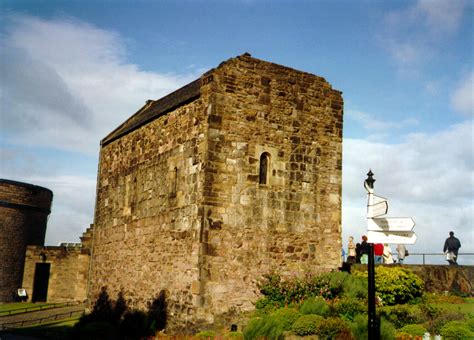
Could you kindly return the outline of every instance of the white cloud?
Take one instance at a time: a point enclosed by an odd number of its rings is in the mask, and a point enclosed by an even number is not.
[[[466,6],[464,1],[434,0],[420,0],[411,6],[400,10],[394,10],[385,15],[385,26],[383,31],[378,35],[378,39],[382,46],[386,49],[398,66],[400,71],[413,73],[417,71],[419,66],[423,63],[426,63],[436,55],[443,41],[445,41],[452,35],[456,33],[462,21]]]
[[[0,152],[0,177],[31,183],[49,188],[54,192],[53,206],[48,225],[46,244],[56,244],[62,240],[75,242],[93,220],[96,174],[81,175],[76,158],[95,163],[100,140],[141,107],[147,99],[157,99],[178,88],[199,75],[189,69],[185,75],[163,74],[142,71],[137,66],[126,62],[126,46],[119,35],[73,19],[46,20],[25,16],[12,16],[8,18],[6,33],[0,37],[0,106],[1,110],[0,123],[1,145]],[[54,152],[59,148],[67,152]]]
[[[433,34],[446,33],[452,33],[458,28],[462,19],[465,3],[464,1],[460,0],[455,1],[445,0],[419,0],[417,4],[413,9],[414,17],[415,20],[420,19],[428,28]]]
[[[455,125],[433,135],[417,134],[406,136],[401,144],[374,143],[369,141],[356,139],[344,139],[343,189],[343,232],[345,240],[350,235],[360,238],[366,231],[366,193],[362,185],[370,168],[376,174],[375,193],[389,199],[389,212],[387,216],[412,216],[416,222],[415,231],[418,236],[417,244],[412,249],[416,251],[440,252],[441,248],[449,230],[454,230],[463,243],[463,252],[474,252],[473,198],[474,194],[474,165],[473,136],[474,126],[472,121],[467,121],[461,124]]]
[[[471,116],[474,114],[474,86],[473,88],[474,82],[474,72],[470,72],[472,73],[466,77],[458,86],[455,90],[451,98],[451,102],[455,110],[466,115]]]
[[[1,92],[2,119],[0,130],[12,143],[43,145],[95,154],[98,150],[100,140],[143,105],[147,99],[157,99],[194,79],[198,75],[189,71],[186,75],[163,74],[142,71],[135,65],[126,62],[126,46],[120,36],[112,32],[101,29],[73,19],[53,20],[49,21],[25,16],[14,16],[9,18],[9,28],[1,41],[1,55],[0,70],[2,75]]]
[[[397,121],[382,120],[377,118],[373,115],[368,113],[356,110],[348,110],[345,114],[346,121],[350,121],[359,125],[365,130],[366,134],[365,140],[375,141],[384,140],[391,135],[403,129],[410,128],[419,124],[418,120],[414,118],[410,118]]]

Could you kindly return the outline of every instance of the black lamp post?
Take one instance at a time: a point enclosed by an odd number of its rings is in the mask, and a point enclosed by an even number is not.
[[[368,188],[373,189],[374,187],[374,182],[376,181],[373,177],[374,174],[373,174],[371,170],[369,170],[369,172],[367,174],[368,178],[365,180],[365,184],[366,182]]]
[[[374,254],[374,244],[369,242],[368,267],[368,340],[380,340],[380,332],[378,322],[376,315],[375,296],[375,277]],[[374,175],[370,169],[367,174],[367,178],[364,182],[364,186],[370,195],[373,194],[374,182],[377,181],[373,178],[373,174]],[[369,198],[369,204],[372,202]]]

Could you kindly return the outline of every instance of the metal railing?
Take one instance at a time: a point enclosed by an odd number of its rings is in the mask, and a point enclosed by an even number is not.
[[[82,302],[77,301],[73,301],[71,302],[56,303],[48,304],[44,304],[39,306],[35,306],[22,308],[13,309],[4,311],[0,311],[0,317],[8,316],[13,315],[22,314],[30,312],[34,312],[39,311],[56,308],[67,307],[77,305],[81,303]]]
[[[35,319],[31,319],[12,322],[5,323],[0,325],[0,330],[5,330],[9,329],[22,327],[30,325],[39,325],[48,322],[58,321],[58,316],[68,316],[66,317],[61,317],[59,320],[67,319],[72,317],[74,314],[77,318],[85,314],[84,310],[75,310],[77,311],[72,311],[64,313],[60,313],[56,314]]]
[[[409,257],[407,259],[412,256],[422,256],[422,264],[425,265],[426,263],[426,257],[429,256],[437,256],[441,259],[442,257],[444,260],[445,254],[443,253],[410,253]],[[459,253],[458,255],[459,257],[472,256],[474,255],[474,253]],[[474,259],[469,259],[468,263],[469,262],[473,262],[472,263],[467,265],[474,265]]]

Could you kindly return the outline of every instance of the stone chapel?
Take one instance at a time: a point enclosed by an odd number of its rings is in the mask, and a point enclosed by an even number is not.
[[[302,276],[309,272],[315,273],[334,270],[341,264],[341,200],[343,101],[340,91],[336,90],[322,77],[254,58],[248,53],[226,61],[189,84],[158,100],[150,100],[138,111],[101,141],[91,264],[88,288],[89,301],[95,301],[102,287],[106,286],[108,294],[114,299],[121,290],[130,307],[143,308],[162,290],[166,292],[170,327],[186,329],[189,325],[214,323],[220,316],[253,309],[259,293],[256,283],[265,274],[275,271],[286,277]]]

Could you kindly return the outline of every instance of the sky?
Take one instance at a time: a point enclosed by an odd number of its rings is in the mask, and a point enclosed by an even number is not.
[[[366,231],[366,211],[367,197],[363,183],[370,168],[375,175],[375,194],[389,199],[388,217],[413,217],[417,243],[407,247],[413,253],[440,253],[449,231],[453,230],[462,243],[461,252],[474,253],[473,202],[474,194],[473,109],[473,3],[469,1],[420,0],[416,1],[322,1],[196,0],[192,1],[98,0],[0,0],[0,177],[40,185],[53,190],[54,198],[45,244],[56,245],[61,241],[76,242],[94,218],[95,191],[100,140],[140,108],[149,99],[158,99],[193,80],[225,60],[247,52],[252,56],[322,76],[343,93],[344,103],[342,234],[344,245],[351,234],[358,240]],[[474,264],[474,255],[466,256],[458,262]],[[430,256],[428,260],[443,263],[442,256]],[[414,262],[422,257],[410,256]]]

